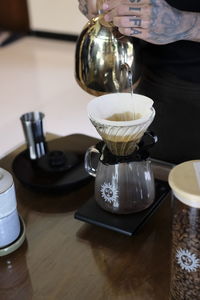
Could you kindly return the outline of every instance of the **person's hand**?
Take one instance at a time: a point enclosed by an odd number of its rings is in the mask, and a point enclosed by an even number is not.
[[[193,39],[194,31],[197,25],[197,21],[199,20],[199,13],[185,12],[172,7],[165,2],[165,0],[106,0],[103,7],[106,14],[104,18],[107,21],[111,21],[118,27],[120,32],[125,35],[137,37],[154,44],[167,44],[175,41],[187,39]]]
[[[97,0],[78,0],[79,2],[79,8],[82,13],[89,19],[90,19],[96,16],[97,14]]]

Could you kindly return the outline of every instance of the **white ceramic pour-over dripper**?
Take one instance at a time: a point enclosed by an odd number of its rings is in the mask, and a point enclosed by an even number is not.
[[[114,94],[110,94],[98,97],[90,101],[87,108],[89,118],[104,141],[109,149],[114,155],[123,156],[129,155],[133,152],[147,129],[154,119],[155,111],[153,107],[152,108],[153,102],[150,98],[137,94],[121,93],[116,93]],[[117,119],[117,121],[113,121],[113,119]]]

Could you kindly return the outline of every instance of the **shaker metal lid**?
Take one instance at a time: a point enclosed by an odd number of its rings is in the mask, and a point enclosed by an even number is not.
[[[15,190],[14,186],[13,179],[12,175],[7,171],[1,168],[0,169],[0,218],[6,217],[16,209],[16,201]]]
[[[200,208],[200,160],[191,160],[193,161],[188,161],[180,164],[176,166],[170,171],[168,181],[170,186],[173,191],[174,195],[182,202],[187,205],[195,207]]]

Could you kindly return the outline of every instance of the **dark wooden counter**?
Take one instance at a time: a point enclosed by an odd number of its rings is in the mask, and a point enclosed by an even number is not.
[[[49,194],[33,191],[21,185],[14,176],[18,205],[18,210],[26,224],[26,240],[22,246],[12,254],[0,258],[0,299],[5,300],[53,299],[58,300],[64,299],[75,300],[130,300],[167,300],[169,291],[170,229],[170,197],[166,198],[158,210],[135,237],[130,237],[105,229],[84,223],[74,219],[74,211],[93,194],[93,181],[73,192],[58,194]],[[49,142],[50,147],[65,145],[68,150],[78,149],[84,152],[90,145],[95,144],[96,140],[92,138],[85,139],[83,135],[74,135]],[[11,165],[14,158],[23,148],[19,148],[1,160],[0,165],[12,173]]]

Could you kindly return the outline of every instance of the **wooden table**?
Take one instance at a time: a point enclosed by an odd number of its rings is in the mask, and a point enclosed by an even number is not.
[[[74,211],[89,199],[93,192],[93,181],[73,192],[58,194],[48,194],[34,191],[24,187],[14,176],[18,205],[18,210],[26,224],[26,241],[18,250],[9,255],[0,258],[0,299],[5,300],[53,299],[58,300],[64,299],[75,300],[113,300],[167,300],[169,291],[170,267],[170,197],[166,198],[156,212],[135,237],[129,237],[122,234],[82,222],[74,219]],[[91,145],[95,144],[96,140],[89,137],[85,139],[83,135],[73,135],[48,142],[51,148],[65,146],[68,150],[78,149],[83,152]],[[14,158],[23,148],[19,148],[1,160],[0,165],[12,173],[12,162]],[[154,171],[166,177],[168,170],[163,171],[157,166]]]

